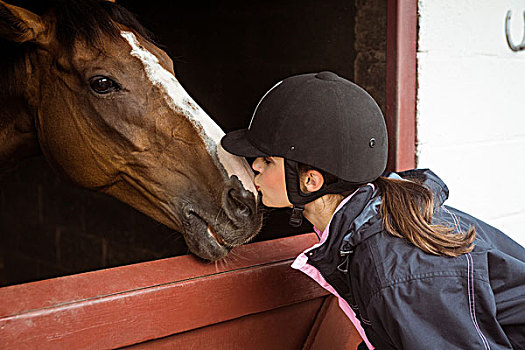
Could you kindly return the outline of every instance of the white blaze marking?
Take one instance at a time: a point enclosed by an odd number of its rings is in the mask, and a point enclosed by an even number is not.
[[[152,83],[164,91],[164,98],[172,110],[181,110],[184,114],[194,125],[200,134],[212,159],[217,159],[220,164],[224,167],[229,176],[236,175],[246,189],[252,192],[257,197],[258,194],[253,183],[253,173],[245,159],[233,155],[225,151],[220,145],[220,141],[224,134],[222,130],[202,109],[189,95],[184,89],[172,73],[166,70],[160,63],[158,58],[139,43],[134,33],[126,31],[122,31],[121,36],[128,42],[132,49],[131,55],[138,58],[143,64],[146,74]],[[214,153],[217,157],[213,157]]]

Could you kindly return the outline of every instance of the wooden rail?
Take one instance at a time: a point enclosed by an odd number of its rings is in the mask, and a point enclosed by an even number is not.
[[[296,255],[318,241],[314,233],[270,241],[255,243],[236,248],[226,260],[216,263],[205,263],[189,255],[7,287],[0,289],[0,348],[79,349],[115,348],[132,345],[157,348],[166,345],[198,344],[199,339],[209,345],[216,341],[215,348],[239,348],[256,344],[261,349],[276,345],[283,349],[293,349],[304,345],[323,344],[320,325],[331,322],[321,310],[328,308],[335,310],[336,317],[349,332],[333,331],[329,341],[340,338],[340,344],[357,343],[359,339],[350,323],[330,299],[325,299],[328,293],[302,273],[291,269],[290,265]]]

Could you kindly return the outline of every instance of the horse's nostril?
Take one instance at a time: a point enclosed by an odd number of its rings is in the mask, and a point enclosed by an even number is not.
[[[245,217],[247,218],[251,216],[251,211],[248,207],[244,206],[244,208],[240,208],[236,210],[236,213],[238,217]]]
[[[183,208],[182,212],[183,218],[187,220],[188,221],[195,218],[195,217],[199,217],[191,206],[187,206],[189,207]]]
[[[249,217],[251,215],[251,211],[247,206],[243,205],[241,205],[236,211],[239,217],[240,216]]]
[[[247,202],[251,200],[243,195],[238,189],[233,188],[228,191],[227,199],[228,201],[228,207],[234,214],[238,218],[247,218],[252,215],[252,211]]]

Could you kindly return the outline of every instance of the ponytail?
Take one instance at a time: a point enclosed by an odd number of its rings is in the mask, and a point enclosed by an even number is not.
[[[448,227],[443,225],[435,225],[431,223],[434,211],[434,200],[432,192],[421,184],[411,181],[380,177],[374,182],[382,195],[381,211],[384,228],[389,234],[405,239],[426,253],[455,257],[472,251],[475,237],[475,228],[471,226],[467,232],[454,232],[455,228]]]
[[[382,197],[380,210],[383,221],[383,227],[389,234],[406,240],[425,252],[431,254],[455,257],[472,251],[475,237],[475,227],[470,227],[467,232],[455,232],[456,228],[432,223],[434,211],[434,197],[432,192],[426,187],[415,179],[397,179],[380,177],[373,182],[378,188]],[[337,181],[337,177],[314,167],[299,163],[299,174],[303,174],[310,170],[316,170],[321,173],[328,184]],[[355,186],[349,194],[360,186]],[[348,193],[340,193],[344,196]]]

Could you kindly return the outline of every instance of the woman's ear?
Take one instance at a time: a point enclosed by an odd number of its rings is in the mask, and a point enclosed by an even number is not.
[[[301,189],[305,192],[315,192],[322,188],[322,187],[324,183],[324,179],[322,175],[319,171],[315,170],[308,170],[303,176],[301,180]]]

